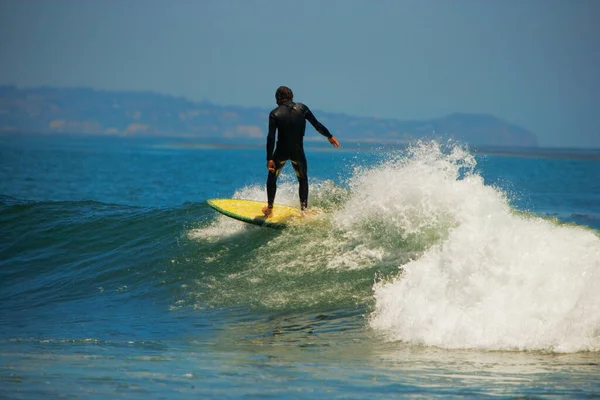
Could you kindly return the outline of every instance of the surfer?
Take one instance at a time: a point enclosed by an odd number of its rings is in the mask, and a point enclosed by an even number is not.
[[[303,141],[306,125],[306,120],[335,147],[340,147],[338,140],[331,134],[327,128],[318,121],[307,106],[293,101],[293,91],[288,87],[280,85],[275,94],[276,102],[278,107],[272,110],[269,116],[269,124],[266,148],[267,152],[267,167],[268,171],[267,188],[268,205],[262,209],[265,216],[269,216],[272,211],[276,193],[276,184],[278,176],[286,161],[290,159],[298,180],[300,204],[301,210],[305,210],[308,204],[308,187],[307,164],[303,146]],[[275,147],[275,134],[277,130],[277,142]]]

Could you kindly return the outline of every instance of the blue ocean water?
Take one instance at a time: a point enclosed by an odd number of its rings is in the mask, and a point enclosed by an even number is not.
[[[321,211],[317,220],[280,230],[256,227],[219,215],[205,204],[210,197],[232,197],[264,200],[265,164],[263,143],[196,143],[177,139],[76,136],[2,135],[0,143],[0,399],[103,398],[352,398],[553,397],[589,398],[600,394],[600,151],[529,149],[476,151],[455,143],[422,142],[401,148],[363,148],[352,142],[337,150],[318,142],[307,142],[311,206]],[[277,202],[297,205],[297,186],[291,166],[281,174]]]

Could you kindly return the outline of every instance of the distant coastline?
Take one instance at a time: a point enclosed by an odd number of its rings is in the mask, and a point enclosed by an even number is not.
[[[221,140],[252,141],[265,138],[269,109],[254,107],[224,106],[206,102],[194,102],[184,98],[149,92],[105,91],[86,88],[55,88],[51,87],[21,88],[14,86],[0,86],[0,133],[61,133],[105,135],[164,137],[204,141]],[[417,139],[453,139],[475,146],[510,147],[539,147],[537,135],[526,129],[491,115],[479,114],[457,113],[434,119],[418,121],[358,117],[315,110],[318,117],[333,133],[346,141],[354,141],[370,146],[407,143]],[[308,128],[306,139],[307,143],[320,139],[319,134]]]

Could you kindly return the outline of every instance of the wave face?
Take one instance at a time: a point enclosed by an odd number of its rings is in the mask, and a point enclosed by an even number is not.
[[[101,296],[110,301],[114,295],[134,297],[144,295],[153,288],[156,280],[155,274],[165,267],[167,254],[175,250],[174,245],[185,217],[193,208],[188,205],[170,209],[147,208],[108,204],[91,201],[72,201],[44,202],[24,201],[5,196],[0,199],[0,222],[4,228],[2,236],[0,272],[1,304],[12,309],[32,309]]]
[[[146,334],[180,310],[197,312],[200,320],[215,318],[225,324],[274,315],[301,315],[305,319],[328,320],[326,330],[363,332],[364,328],[388,340],[439,347],[496,350],[537,350],[557,352],[600,351],[600,240],[595,229],[516,209],[505,189],[487,184],[473,154],[460,145],[419,142],[400,152],[386,152],[357,163],[338,185],[330,178],[311,179],[310,205],[319,213],[311,222],[280,230],[265,229],[233,220],[214,212],[203,201],[161,206],[132,206],[93,201],[27,201],[8,196],[0,196],[0,318],[7,337],[44,336],[51,337],[104,337],[108,326],[142,335],[144,330],[128,326],[130,315],[144,316]],[[297,205],[297,182],[290,167],[281,176],[277,196],[278,203]],[[265,200],[264,183],[242,185],[232,194],[234,198]],[[73,322],[67,336],[61,329],[63,321]],[[176,188],[187,184],[174,182],[169,196],[177,197]],[[578,219],[596,219],[595,213],[582,213]],[[195,153],[189,153],[189,164],[199,163]],[[223,182],[199,190],[211,192]],[[173,161],[173,171],[186,161]],[[113,192],[122,193],[120,185]]]

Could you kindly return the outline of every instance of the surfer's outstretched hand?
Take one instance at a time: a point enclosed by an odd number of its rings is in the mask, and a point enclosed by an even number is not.
[[[329,143],[333,145],[335,147],[340,147],[340,144],[338,140],[333,136],[330,138],[328,138]]]

